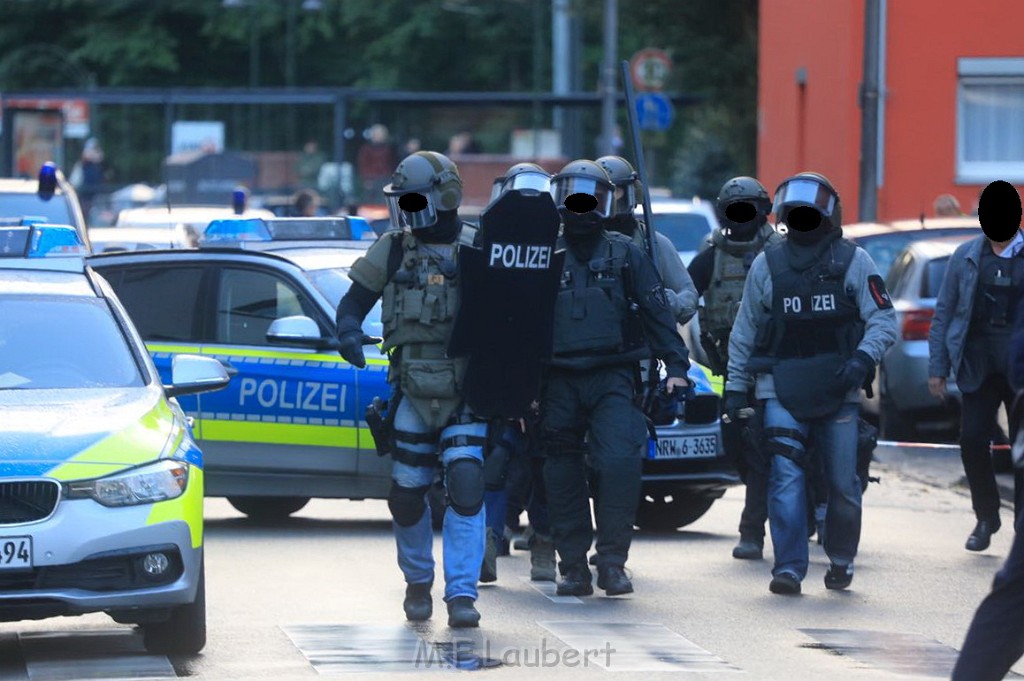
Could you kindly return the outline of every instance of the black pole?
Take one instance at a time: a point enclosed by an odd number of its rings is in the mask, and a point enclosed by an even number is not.
[[[879,99],[879,74],[880,0],[866,0],[865,5],[863,76],[861,92],[861,159],[859,183],[859,220],[866,222],[875,221],[877,214],[878,115]]]
[[[636,168],[642,187],[642,202],[646,234],[648,253],[654,263],[656,269],[658,269],[657,246],[655,239],[655,229],[653,224],[647,176],[642,147],[634,93],[631,78],[630,68],[628,60],[622,60],[621,67],[624,82],[623,85],[626,103],[628,125],[636,163]]]

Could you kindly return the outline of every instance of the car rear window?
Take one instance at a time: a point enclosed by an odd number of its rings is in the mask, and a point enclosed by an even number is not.
[[[0,216],[39,216],[54,224],[75,225],[66,200],[63,195],[57,195],[46,202],[35,194],[19,193],[0,193]]]
[[[706,217],[698,213],[655,213],[652,217],[656,231],[665,235],[671,241],[678,251],[698,251],[711,230],[711,226]]]
[[[885,277],[894,260],[907,244],[914,241],[936,237],[959,236],[976,236],[978,231],[978,227],[966,227],[962,228],[911,230],[896,232],[877,234],[851,239],[868,253],[875,262],[881,275]]]
[[[126,339],[106,302],[100,298],[19,296],[0,299],[0,351],[0,389],[59,389],[140,387],[144,385],[140,371]]]
[[[949,257],[946,256],[928,261],[922,279],[921,294],[922,298],[937,298],[948,265]]]

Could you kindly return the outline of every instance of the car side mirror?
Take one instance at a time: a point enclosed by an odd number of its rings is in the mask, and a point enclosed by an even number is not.
[[[330,337],[323,337],[317,323],[311,318],[301,315],[296,315],[277,319],[272,322],[266,334],[266,340],[272,344],[297,346],[315,349],[336,349],[338,345],[337,339]]]
[[[216,358],[196,355],[180,354],[174,356],[172,360],[172,384],[163,386],[168,397],[172,397],[220,390],[229,384],[230,378],[224,366]]]

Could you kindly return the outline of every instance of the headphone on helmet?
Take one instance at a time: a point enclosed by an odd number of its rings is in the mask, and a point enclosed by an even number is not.
[[[460,206],[463,194],[462,188],[463,184],[455,163],[442,154],[431,151],[420,151],[415,154],[427,159],[436,172],[432,182],[439,201],[438,210],[450,211],[455,210]]]

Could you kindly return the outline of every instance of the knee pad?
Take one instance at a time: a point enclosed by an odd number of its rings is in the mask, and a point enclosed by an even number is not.
[[[422,518],[426,508],[426,496],[429,486],[416,487],[412,488],[403,487],[392,481],[388,499],[388,506],[393,518],[397,524],[403,527],[409,527],[415,524]]]
[[[484,468],[480,461],[472,458],[458,458],[448,465],[446,471],[446,485],[448,504],[451,509],[462,516],[474,516],[480,511],[483,505],[484,493]]]

